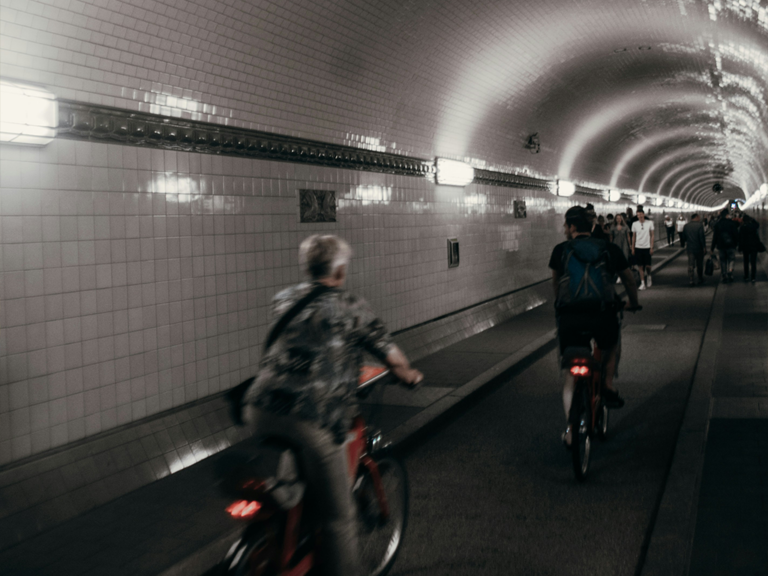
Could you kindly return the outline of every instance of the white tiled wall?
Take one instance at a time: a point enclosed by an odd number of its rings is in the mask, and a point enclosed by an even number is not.
[[[547,258],[560,233],[560,215],[569,204],[548,194],[474,185],[463,189],[436,186],[425,179],[97,143],[57,140],[45,148],[0,147],[0,223],[2,286],[0,368],[0,463],[6,463],[223,390],[253,373],[269,317],[268,302],[279,289],[298,280],[297,248],[302,238],[316,231],[335,232],[350,240],[355,253],[348,287],[368,298],[392,331],[403,329],[547,277]],[[306,188],[335,189],[338,200],[338,223],[299,224],[297,190]],[[446,238],[460,238],[461,266],[448,270]],[[513,219],[512,200],[525,198],[528,204],[528,219]]]

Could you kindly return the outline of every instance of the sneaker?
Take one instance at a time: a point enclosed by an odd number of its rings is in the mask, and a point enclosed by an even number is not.
[[[752,284],[756,283],[756,279],[754,278],[752,278],[751,281],[751,283],[754,283]]]
[[[693,281],[689,281],[689,287],[694,287],[695,285],[695,284]]]
[[[743,281],[746,283],[749,282],[749,278],[748,277],[744,277]]]
[[[650,274],[649,273],[646,277],[646,280],[647,288],[650,288],[652,285],[652,278]]]
[[[616,284],[621,284],[621,280],[622,279],[618,278],[617,277]]]
[[[603,397],[605,404],[608,408],[621,408],[624,406],[625,402],[620,396],[617,390],[611,390],[606,388],[603,392]]]
[[[639,285],[639,290],[645,290],[646,288],[645,282],[641,282],[640,287]]]

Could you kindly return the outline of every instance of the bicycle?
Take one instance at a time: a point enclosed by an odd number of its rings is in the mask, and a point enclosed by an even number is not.
[[[232,517],[248,521],[243,534],[230,548],[221,564],[223,576],[303,576],[318,564],[317,546],[322,536],[314,519],[305,510],[306,485],[299,472],[294,450],[277,439],[269,439],[259,446],[258,452],[233,453],[219,468],[224,479],[220,485],[225,495],[235,500],[226,510]],[[394,564],[402,542],[408,519],[408,478],[403,464],[391,454],[383,442],[381,433],[368,427],[361,416],[356,416],[346,440],[350,477],[354,479],[353,495],[358,511],[358,526],[363,573],[372,576],[384,576]],[[357,394],[363,399],[390,371],[383,367],[365,366],[361,372]]]
[[[569,347],[564,350],[562,358],[562,367],[567,369],[574,378],[574,392],[568,420],[571,431],[571,450],[573,469],[577,480],[582,481],[586,479],[589,469],[592,441],[595,436],[604,441],[608,433],[609,417],[609,409],[600,393],[603,389],[605,383],[604,372],[605,364],[600,350],[592,339],[591,348],[581,347]],[[626,303],[622,302],[618,309],[620,330]],[[625,309],[634,312],[642,310],[642,306]]]

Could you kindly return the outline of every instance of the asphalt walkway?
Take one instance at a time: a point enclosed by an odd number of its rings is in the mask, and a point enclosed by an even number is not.
[[[216,493],[213,469],[221,453],[107,504],[1,553],[0,562],[5,576],[41,576],[51,574],[102,575],[200,575],[213,567],[241,528],[223,512],[228,502]],[[414,363],[426,374],[426,381],[420,389],[411,392],[394,385],[380,386],[380,407],[369,406],[388,439],[397,443],[406,441],[500,375],[554,344],[554,320],[551,304],[547,303]],[[656,261],[676,256],[677,247],[657,250]]]

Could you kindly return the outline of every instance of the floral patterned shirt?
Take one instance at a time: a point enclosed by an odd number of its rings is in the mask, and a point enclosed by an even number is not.
[[[284,415],[291,414],[305,420],[313,421],[332,432],[339,443],[343,442],[356,409],[356,387],[365,349],[383,362],[393,343],[388,332],[366,301],[342,289],[332,288],[316,297],[288,324],[262,358],[257,378],[246,394],[245,400],[264,410]],[[305,282],[289,288],[276,295],[273,302],[274,324],[296,303],[316,287],[317,283]]]

